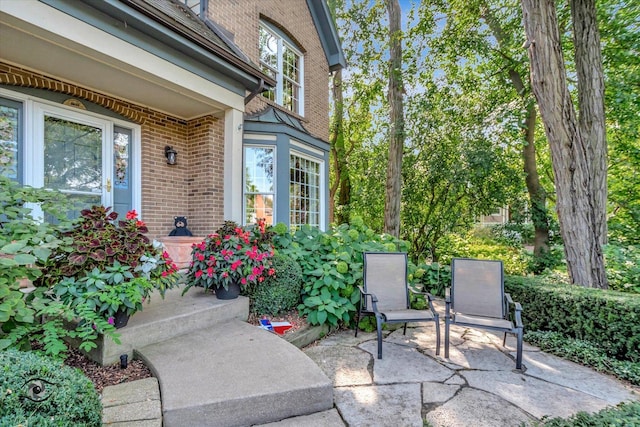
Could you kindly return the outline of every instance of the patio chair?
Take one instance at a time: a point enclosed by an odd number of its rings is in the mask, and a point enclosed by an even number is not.
[[[360,301],[355,334],[357,338],[358,330],[357,324],[363,316],[375,315],[377,325],[378,359],[382,359],[382,325],[386,323],[404,323],[403,334],[406,334],[407,322],[415,322],[434,321],[436,328],[436,355],[439,355],[440,341],[439,316],[433,307],[432,296],[428,293],[415,291],[408,286],[407,277],[407,253],[379,253],[365,252],[364,257],[364,287],[360,287]],[[420,294],[425,295],[429,306],[429,310],[416,310],[410,308],[410,302],[409,291]]]
[[[523,329],[521,318],[522,307],[518,302],[514,303],[509,294],[504,292],[503,269],[502,261],[457,258],[452,260],[451,272],[452,276],[451,288],[446,291],[445,334],[445,358],[449,358],[450,326],[455,325],[504,332],[503,347],[506,342],[506,333],[516,334],[517,342],[516,369],[521,369]],[[513,312],[509,311],[512,306],[515,308]]]

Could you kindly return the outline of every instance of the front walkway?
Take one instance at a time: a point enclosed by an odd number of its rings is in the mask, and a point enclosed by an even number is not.
[[[537,348],[525,344],[523,360],[523,372],[515,371],[515,340],[507,338],[507,348],[502,348],[502,336],[478,330],[452,327],[450,358],[444,360],[444,346],[440,356],[435,356],[435,335],[433,322],[409,328],[405,337],[401,328],[391,332],[386,330],[383,346],[383,359],[377,360],[377,343],[375,333],[359,333],[358,339],[353,337],[353,330],[344,330],[334,334],[305,349],[305,353],[314,360],[334,383],[335,406],[345,423],[350,426],[423,426],[425,420],[433,426],[514,426],[539,420],[544,416],[555,417],[566,417],[579,411],[596,412],[610,405],[629,400],[640,400],[640,390],[627,387],[620,382],[582,366],[542,352]]]

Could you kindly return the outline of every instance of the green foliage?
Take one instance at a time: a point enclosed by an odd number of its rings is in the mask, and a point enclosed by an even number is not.
[[[583,411],[577,413],[566,419],[558,417],[544,420],[540,423],[534,423],[533,426],[556,427],[627,427],[640,425],[640,402],[635,401],[631,402],[623,402],[614,407],[608,407],[594,414],[590,414]]]
[[[142,304],[155,288],[151,281],[143,277],[134,277],[130,267],[122,265],[117,261],[111,266],[106,267],[106,271],[102,273],[97,267],[78,279],[71,277],[66,277],[54,285],[52,291],[66,306],[85,306],[107,318],[109,323],[113,323],[113,319],[117,311],[124,311],[130,315],[142,310]]]
[[[409,282],[419,289],[422,289],[434,295],[444,297],[445,295],[445,288],[450,287],[451,283],[451,269],[449,265],[443,265],[433,262],[435,263],[423,263],[415,267],[410,263],[409,268]]]
[[[640,294],[640,246],[632,245],[627,246],[614,243],[604,246],[605,259],[609,289]]]
[[[153,275],[163,283],[161,288],[171,287],[175,283],[177,268],[167,256],[144,235],[149,231],[145,224],[138,219],[135,211],[128,212],[126,219],[115,223],[118,214],[103,206],[94,206],[90,209],[82,210],[80,219],[73,229],[62,233],[63,237],[70,241],[69,247],[58,247],[44,265],[42,277],[37,281],[36,285],[51,287],[65,277],[79,278],[96,269],[105,273],[108,267],[112,266],[117,262],[130,268],[135,275],[149,278]],[[142,257],[155,258],[156,269],[144,268]]]
[[[627,380],[636,385],[640,385],[640,362],[623,361],[607,356],[603,348],[594,342],[576,339],[567,337],[559,332],[550,332],[534,331],[526,333],[524,339],[528,342],[539,347],[544,351],[558,355],[564,358],[590,367],[598,371],[613,375],[623,380]]]
[[[634,295],[617,292],[549,282],[543,279],[535,278],[507,276],[505,280],[505,287],[515,301],[521,302],[523,309],[522,316],[526,331],[550,331],[559,332],[573,338],[598,343],[608,356],[623,361],[640,362],[640,298]]]
[[[71,227],[66,215],[70,207],[64,195],[58,192],[22,186],[0,175],[0,180],[3,190],[0,194],[0,268],[0,350],[11,348],[29,350],[33,341],[43,344],[40,352],[59,358],[67,349],[64,339],[68,337],[78,339],[80,348],[87,350],[94,348],[99,333],[103,333],[117,342],[118,338],[114,333],[114,329],[105,319],[94,312],[83,307],[70,307],[58,301],[49,289],[39,287],[28,293],[20,291],[20,279],[37,280],[43,274],[38,266],[47,263],[52,253],[63,249],[72,241],[69,237],[61,237],[60,231]],[[38,204],[47,217],[55,219],[58,225],[34,219],[28,204]],[[80,319],[75,329],[68,329],[67,323]],[[48,319],[43,324],[40,319]]]
[[[15,350],[0,351],[0,426],[100,426],[102,405],[99,396],[90,380],[78,370],[64,366],[61,362],[30,352],[22,352]]]
[[[352,217],[351,225],[343,224],[325,233],[313,227],[304,226],[292,233],[274,236],[274,245],[278,252],[289,257],[298,263],[302,269],[303,278],[302,301],[298,308],[311,324],[324,324],[337,325],[341,323],[349,324],[353,319],[359,299],[357,288],[362,282],[362,268],[363,264],[362,253],[366,251],[387,251],[406,250],[406,244],[387,235],[378,235],[364,225],[360,217]],[[345,271],[343,262],[349,267],[343,274],[337,270]]]
[[[302,270],[297,262],[286,256],[277,253],[272,260],[272,266],[275,271],[275,274],[266,278],[263,282],[258,283],[250,288],[247,293],[251,300],[251,311],[258,314],[265,314],[274,316],[284,311],[287,311],[297,306],[300,301],[300,295],[302,283]]]
[[[488,235],[469,233],[463,235],[457,234],[451,234],[444,237],[438,245],[438,251],[440,255],[439,262],[445,265],[449,265],[452,258],[458,257],[462,257],[497,260],[502,260],[504,264],[504,270],[506,274],[523,275],[527,273],[527,256],[522,248],[517,248],[513,246],[498,243],[491,238],[490,231],[487,229]]]

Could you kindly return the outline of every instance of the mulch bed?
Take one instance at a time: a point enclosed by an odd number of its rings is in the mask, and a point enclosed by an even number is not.
[[[66,360],[65,365],[81,369],[88,378],[94,383],[96,390],[100,393],[104,387],[146,378],[153,376],[149,368],[140,360],[136,360],[128,361],[127,368],[122,369],[119,362],[115,364],[106,366],[102,366],[88,358],[83,353],[76,349],[70,349]]]

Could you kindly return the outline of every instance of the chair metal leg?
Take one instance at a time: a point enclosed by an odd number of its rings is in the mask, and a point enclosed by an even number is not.
[[[523,342],[523,328],[517,328],[517,346],[516,365],[516,369],[520,370],[522,366],[522,362]]]
[[[407,325],[407,323],[404,323],[403,335],[406,335]]]
[[[434,318],[435,323],[436,335],[436,355],[440,355],[440,331],[439,316],[437,313]]]
[[[378,359],[382,359],[382,319],[380,316],[376,315],[377,329],[378,350]]]

